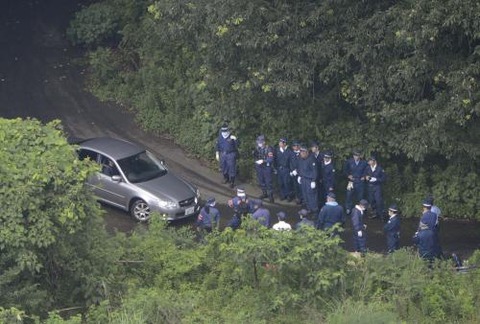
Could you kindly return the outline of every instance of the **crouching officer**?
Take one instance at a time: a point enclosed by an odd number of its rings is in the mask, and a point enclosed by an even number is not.
[[[238,148],[237,141],[236,137],[232,135],[227,125],[223,125],[219,133],[216,146],[216,160],[220,162],[220,166],[224,179],[224,183],[230,183],[230,187],[233,188],[234,186],[237,169],[236,163],[238,156]]]
[[[197,229],[201,234],[202,238],[204,233],[204,232],[208,233],[212,232],[213,228],[219,229],[220,218],[220,214],[219,209],[215,208],[216,202],[214,197],[210,197],[207,201],[205,205],[201,210],[197,218]]]
[[[327,194],[326,204],[323,206],[318,215],[317,223],[316,225],[317,229],[327,230],[337,224],[344,227],[345,221],[345,216],[343,207],[337,203],[336,199],[336,195],[332,192]],[[333,235],[338,235],[338,232],[334,232]]]
[[[271,146],[266,145],[264,135],[259,135],[256,140],[256,147],[253,153],[254,157],[255,167],[258,183],[262,190],[262,196],[259,198],[263,199],[268,197],[271,203],[275,202],[274,201],[273,194],[273,173],[274,151]]]
[[[388,253],[392,253],[399,249],[400,243],[400,219],[399,212],[398,208],[396,204],[391,204],[388,210],[389,219],[384,226],[384,231],[386,235],[387,239],[387,249]]]
[[[247,198],[246,193],[244,188],[237,188],[237,192],[236,196],[231,199],[229,199],[227,203],[229,207],[233,209],[233,215],[229,222],[228,222],[227,226],[235,230],[241,226],[242,218],[248,214],[253,212],[252,202]]]

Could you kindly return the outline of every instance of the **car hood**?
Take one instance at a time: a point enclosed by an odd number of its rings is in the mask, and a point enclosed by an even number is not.
[[[144,190],[149,192],[154,195],[162,199],[167,199],[178,202],[195,196],[196,192],[194,188],[181,179],[169,172],[166,173],[166,174],[160,177],[153,179],[149,181],[140,183],[136,183],[135,185]]]

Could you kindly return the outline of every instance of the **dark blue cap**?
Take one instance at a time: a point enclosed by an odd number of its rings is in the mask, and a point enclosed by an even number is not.
[[[388,209],[390,211],[397,212],[398,210],[398,206],[395,204],[391,204]]]
[[[259,135],[256,140],[257,143],[264,143],[265,141],[265,136],[263,135]]]
[[[327,195],[327,197],[334,199],[336,199],[336,197],[335,193],[331,192],[330,191]]]
[[[310,146],[311,147],[319,147],[320,145],[320,143],[319,142],[314,140],[315,141],[311,141]]]
[[[324,157],[327,158],[332,158],[333,154],[331,151],[328,151],[324,153]]]
[[[297,140],[292,140],[292,146],[299,146],[300,144],[301,143]]]
[[[214,197],[211,197],[207,199],[206,204],[212,207],[215,206],[216,201]]]
[[[221,128],[221,131],[224,132],[229,131],[229,128],[227,124],[223,124]]]
[[[287,143],[287,138],[285,137],[281,137],[279,140],[279,142]]]

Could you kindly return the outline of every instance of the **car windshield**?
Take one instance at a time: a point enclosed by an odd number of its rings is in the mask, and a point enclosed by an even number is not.
[[[124,174],[130,182],[134,183],[145,182],[164,175],[168,172],[162,164],[156,157],[149,152],[145,151],[140,153],[117,161]]]

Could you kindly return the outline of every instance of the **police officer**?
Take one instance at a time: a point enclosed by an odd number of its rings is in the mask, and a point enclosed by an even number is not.
[[[378,218],[383,219],[384,215],[383,188],[383,184],[386,178],[385,172],[382,167],[378,165],[376,157],[372,155],[368,160],[368,166],[365,170],[365,179],[368,184],[368,200],[373,209],[375,213],[371,218]]]
[[[351,213],[351,218],[353,229],[353,237],[354,247],[355,251],[363,254],[367,252],[366,245],[366,226],[363,221],[363,219],[365,212],[368,207],[368,203],[366,200],[362,199],[354,208]]]
[[[275,202],[274,201],[273,194],[273,186],[272,182],[273,178],[273,173],[274,151],[272,147],[267,145],[266,144],[264,135],[259,135],[256,140],[256,147],[253,154],[254,155],[255,169],[257,177],[258,183],[262,190],[262,196],[259,198],[263,199],[268,197],[271,203]]]
[[[439,250],[437,254],[440,256],[443,256],[443,251],[440,245],[439,237],[440,221],[441,213],[441,209],[437,206],[434,203],[434,196],[430,195],[426,197],[426,202],[431,205],[430,211],[436,214],[436,223],[433,229],[436,241],[438,242],[437,247]]]
[[[221,128],[218,137],[216,147],[216,160],[220,162],[220,166],[224,179],[224,183],[230,183],[230,187],[233,188],[235,183],[235,180],[237,169],[236,163],[238,155],[238,146],[236,137],[232,135],[228,126],[229,125],[224,124]]]
[[[302,195],[307,210],[315,215],[318,211],[318,200],[316,182],[318,170],[315,158],[310,154],[306,146],[302,146],[300,149],[300,158],[298,162],[298,176],[297,181],[301,186],[302,191]]]
[[[387,238],[387,249],[388,253],[392,253],[399,249],[400,239],[400,219],[399,212],[398,208],[396,204],[392,204],[388,209],[389,220],[388,221],[383,228]]]
[[[253,208],[254,210],[252,215],[252,219],[254,219],[260,223],[262,225],[268,228],[270,227],[270,214],[269,210],[264,207],[263,204],[262,200],[258,199],[259,200],[254,200],[253,204]]]
[[[295,199],[298,206],[303,203],[303,199],[301,187],[298,181],[298,166],[300,159],[300,142],[295,139],[292,143],[292,150],[293,152],[291,160],[290,169],[290,175],[292,178],[293,194],[288,200],[289,202]]]
[[[345,216],[343,207],[336,202],[336,195],[332,192],[328,192],[326,200],[326,204],[322,208],[319,213],[317,218],[316,229],[327,230],[337,224],[343,227],[345,223]],[[337,236],[338,231],[332,234]]]
[[[286,138],[280,138],[279,141],[278,146],[275,151],[274,158],[274,166],[277,173],[280,195],[280,200],[290,199],[293,195],[292,184],[292,179],[290,175],[290,170],[291,160],[293,157],[293,152],[288,147]]]
[[[322,180],[323,188],[325,196],[324,197],[330,192],[334,192],[335,188],[335,170],[334,165],[332,160],[333,154],[331,151],[326,151],[324,155],[322,166]]]
[[[415,234],[414,238],[414,242],[418,247],[419,253],[422,258],[429,260],[434,260],[432,259],[441,256],[441,249],[438,236],[435,232],[435,227],[437,223],[437,215],[431,211],[432,204],[429,199],[425,199],[422,203],[423,208],[417,232]]]
[[[227,227],[230,227],[235,230],[239,228],[242,222],[242,218],[248,214],[253,212],[253,208],[252,203],[247,197],[245,189],[241,187],[238,187],[236,192],[236,196],[230,199],[229,199],[227,203],[229,207],[233,209],[233,215],[229,222],[228,221]]]
[[[208,198],[204,207],[200,211],[197,218],[197,229],[201,232],[205,232],[209,233],[212,232],[213,227],[218,230],[220,222],[220,214],[219,209],[215,208],[216,202],[214,197]]]
[[[322,184],[322,167],[324,160],[324,155],[325,154],[320,151],[320,143],[317,141],[313,141],[310,143],[310,147],[311,153],[316,160],[317,162],[318,172],[316,181],[317,183],[317,199],[319,203],[319,204],[323,204],[323,202],[326,196],[325,195]]]
[[[359,201],[364,198],[365,180],[365,172],[368,165],[366,161],[361,158],[361,152],[358,150],[353,150],[353,157],[347,160],[344,165],[344,174],[347,178],[348,184],[347,183],[346,200],[346,213],[349,215],[353,207],[353,201]]]
[[[294,227],[295,230],[299,230],[302,228],[306,227],[310,227],[314,228],[315,227],[315,223],[307,218],[309,213],[308,210],[304,209],[301,209],[298,213],[300,220],[300,221],[295,224]]]

